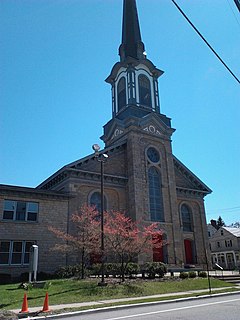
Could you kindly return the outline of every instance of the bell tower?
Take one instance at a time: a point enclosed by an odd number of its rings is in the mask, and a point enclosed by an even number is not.
[[[102,138],[108,147],[111,138],[112,130],[118,119],[122,122],[119,129],[117,129],[115,136],[123,132],[124,122],[129,118],[141,119],[150,114],[153,113],[156,118],[169,128],[171,127],[170,119],[160,113],[160,108],[158,84],[158,79],[164,72],[160,70],[147,58],[144,44],[142,41],[136,4],[136,0],[124,0],[123,5],[122,38],[122,42],[119,48],[120,61],[115,64],[106,80],[111,86],[112,92],[112,119],[108,124],[104,126],[104,135]]]

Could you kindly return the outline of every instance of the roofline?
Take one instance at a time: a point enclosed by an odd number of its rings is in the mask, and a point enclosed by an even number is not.
[[[196,181],[203,186],[206,190],[201,190],[201,192],[203,192],[207,194],[213,193],[212,192],[212,190],[205,184],[190,170],[175,156],[173,154],[173,160],[184,169],[187,174],[188,172],[188,174],[193,176]]]
[[[16,192],[25,193],[43,195],[66,198],[67,199],[73,196],[71,196],[71,195],[57,191],[47,190],[40,189],[29,187],[18,186],[12,185],[6,185],[0,184],[0,194],[2,194],[5,192]]]
[[[73,166],[76,166],[81,163],[89,160],[95,158],[95,154],[94,153],[85,157],[70,163],[64,166],[49,177],[37,186],[36,188],[40,189],[45,185],[58,176],[62,174],[64,175],[65,172],[69,171],[70,168],[71,170]],[[125,141],[123,142],[121,142],[112,146],[99,151],[99,155],[104,154],[102,153],[107,153],[119,147],[124,145],[127,142]]]

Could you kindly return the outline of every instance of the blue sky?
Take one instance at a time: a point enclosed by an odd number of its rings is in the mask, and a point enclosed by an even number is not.
[[[121,42],[122,0],[1,0],[0,5],[0,106],[1,110],[0,127],[0,183],[5,184],[35,187],[52,174],[66,164],[92,153],[91,147],[93,143],[104,144],[98,139],[102,134],[102,127],[111,117],[111,93],[110,86],[104,82],[114,63],[118,61],[118,48]],[[170,0],[137,0],[142,37],[149,59],[165,73],[159,80],[161,112],[172,119],[172,126],[177,129],[173,136],[173,153],[192,171],[214,191],[205,198],[207,219],[215,219],[220,215],[227,224],[240,220],[240,149],[239,144],[240,132],[239,128],[240,112],[240,85],[228,72],[188,24]],[[240,78],[240,14],[232,0],[176,0],[183,10],[236,75]]]

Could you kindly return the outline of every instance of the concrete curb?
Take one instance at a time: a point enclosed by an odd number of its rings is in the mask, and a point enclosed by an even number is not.
[[[35,316],[35,317],[28,316],[21,319],[34,320],[55,319],[60,319],[63,317],[69,317],[83,314],[95,312],[95,313],[103,311],[119,310],[120,309],[132,308],[140,306],[146,306],[156,304],[176,303],[184,301],[189,301],[199,299],[210,298],[219,296],[240,294],[240,291],[236,291],[234,292],[219,293],[213,294],[208,294],[200,296],[188,297],[178,298],[167,300],[162,301],[144,302],[132,304],[121,305],[106,307],[93,309],[89,309],[80,311],[68,312],[59,314]]]

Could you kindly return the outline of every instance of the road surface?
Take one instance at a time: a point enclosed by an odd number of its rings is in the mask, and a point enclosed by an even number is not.
[[[157,303],[149,305],[140,305],[136,307],[132,307],[114,310],[112,309],[98,312],[86,313],[82,313],[75,316],[67,317],[69,316],[64,317],[65,320],[125,320],[153,320],[157,319],[166,320],[214,320],[212,319],[221,320],[240,320],[240,294],[235,294],[233,295],[213,296],[209,298],[204,298],[185,301],[180,301],[169,303]]]

